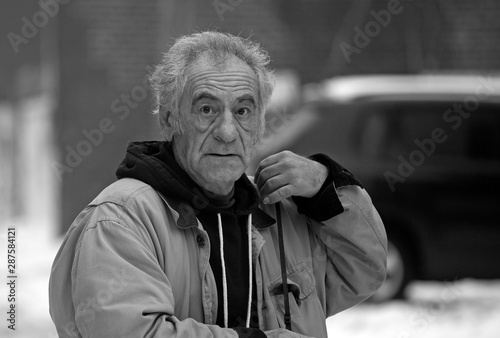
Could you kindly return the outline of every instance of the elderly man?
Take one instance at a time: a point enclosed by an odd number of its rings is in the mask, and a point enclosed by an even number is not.
[[[287,151],[273,155],[261,161],[253,180],[244,174],[264,129],[264,112],[273,89],[273,76],[267,67],[270,60],[259,46],[245,39],[217,32],[203,32],[179,38],[164,56],[150,78],[158,109],[159,119],[166,141],[135,142],[130,144],[125,158],[116,171],[118,180],[109,186],[87,206],[70,227],[53,265],[50,283],[51,315],[61,337],[327,337],[325,318],[365,300],[378,289],[385,277],[386,237],[382,222],[368,195],[354,176],[325,155],[319,154],[306,158]]]

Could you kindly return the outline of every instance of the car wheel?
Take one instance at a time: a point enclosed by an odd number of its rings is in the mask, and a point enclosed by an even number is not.
[[[404,298],[404,293],[406,286],[411,279],[412,272],[407,247],[399,238],[390,238],[388,241],[387,264],[387,274],[386,279],[379,290],[369,299],[374,302],[384,302],[393,299]]]

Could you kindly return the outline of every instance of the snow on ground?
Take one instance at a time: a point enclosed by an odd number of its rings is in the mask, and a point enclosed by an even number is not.
[[[441,338],[445,337],[462,338],[500,338],[500,281],[462,280],[442,283],[434,282],[416,282],[410,285],[408,292],[408,301],[394,301],[383,304],[364,303],[328,319],[329,337],[354,338]],[[5,281],[0,284],[0,308],[3,315],[0,321],[0,337],[45,338],[53,338],[57,336],[48,311],[48,282],[51,265],[61,241],[52,239],[35,229],[18,227],[18,281],[17,290],[18,298],[16,331],[8,330],[6,320],[7,302],[6,297],[8,290]],[[6,232],[3,228],[0,240],[0,253],[7,249]],[[6,265],[0,270],[6,278]]]
[[[20,224],[19,226],[13,225],[16,229],[16,251],[17,255],[16,260],[17,279],[16,298],[16,331],[7,329],[8,322],[6,321],[8,308],[7,295],[7,275],[5,261],[0,263],[2,274],[5,277],[0,285],[0,307],[2,315],[0,319],[0,337],[45,338],[53,338],[57,337],[56,331],[49,314],[48,307],[48,283],[52,262],[63,239],[52,239],[46,234],[34,226],[24,227]],[[0,252],[7,253],[7,244],[6,229],[2,228],[0,239]],[[41,229],[47,228],[40,225]]]
[[[500,338],[500,281],[461,280],[452,282],[415,282],[408,287],[408,301],[394,301],[383,304],[375,304],[365,303],[341,313],[327,320],[329,337],[341,337],[360,338],[364,337],[405,338],[441,338],[445,337],[462,338]]]

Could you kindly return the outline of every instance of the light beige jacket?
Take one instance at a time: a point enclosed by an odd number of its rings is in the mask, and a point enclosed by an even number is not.
[[[215,326],[218,303],[215,280],[209,263],[210,243],[206,232],[199,221],[189,222],[189,208],[171,203],[151,187],[138,180],[125,178],[110,185],[84,209],[71,226],[53,264],[49,289],[51,315],[61,337],[238,337],[236,331]],[[366,191],[358,186],[351,185],[336,189],[345,211],[321,224],[298,213],[295,205],[290,198],[281,204],[285,245],[293,331],[312,337],[327,337],[325,319],[364,300],[376,291],[385,278],[387,241],[383,224]],[[283,327],[283,295],[278,294],[281,286],[277,228],[254,217],[252,240],[259,324],[263,332]],[[275,207],[262,205],[261,209],[274,218]]]

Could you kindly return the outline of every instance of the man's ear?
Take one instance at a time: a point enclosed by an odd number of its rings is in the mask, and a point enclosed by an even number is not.
[[[173,136],[176,132],[173,114],[163,106],[160,106],[159,113],[159,118],[160,126],[166,140],[170,142],[173,138]]]

